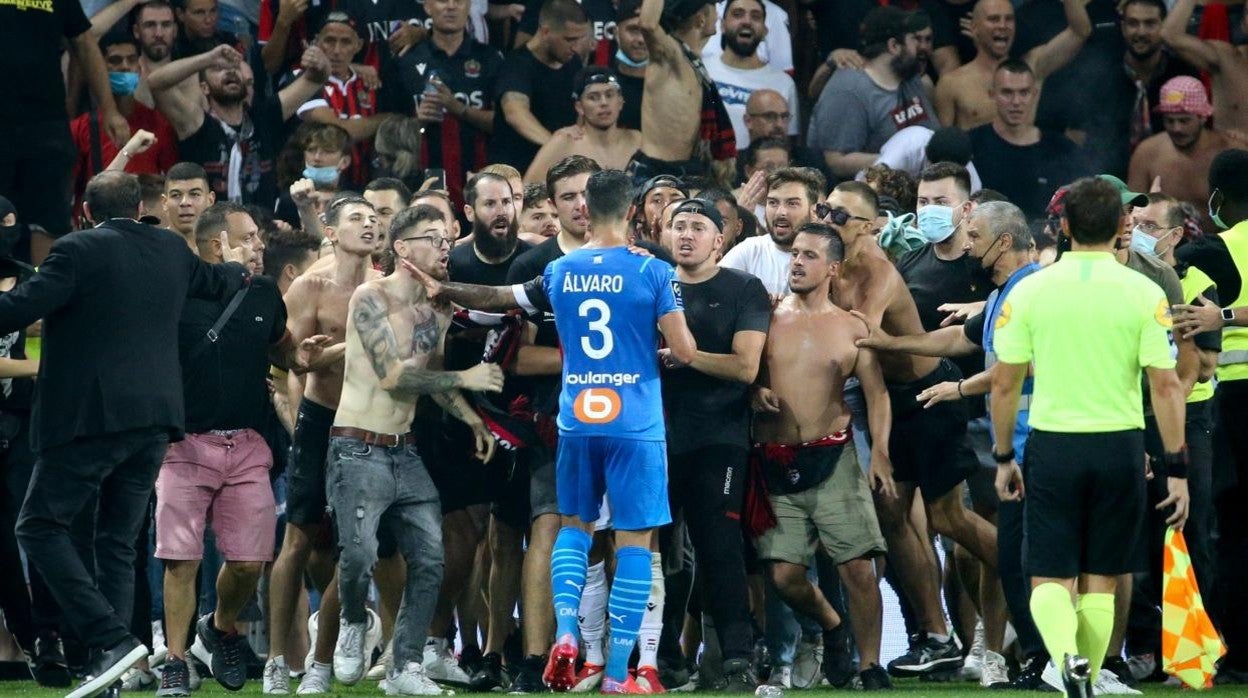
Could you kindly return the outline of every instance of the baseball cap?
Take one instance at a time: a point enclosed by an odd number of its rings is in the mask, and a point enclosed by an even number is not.
[[[931,26],[930,17],[923,11],[907,12],[891,5],[875,7],[865,17],[860,28],[860,42],[863,47],[884,43],[891,39],[903,40],[906,34],[923,30]]]
[[[657,188],[664,187],[677,189],[684,196],[688,196],[688,189],[680,179],[672,175],[666,174],[662,174],[651,178],[645,182],[639,190],[637,197],[637,201],[642,201],[652,191]]]
[[[693,16],[705,6],[714,4],[714,0],[668,0],[664,5],[662,19],[665,27],[673,27]]]
[[[326,14],[317,29],[317,33],[326,26],[330,24],[342,24],[347,26],[359,33],[358,23],[352,15],[345,11],[338,9]]]
[[[1147,206],[1149,202],[1148,197],[1146,194],[1131,191],[1125,182],[1113,175],[1107,174],[1101,174],[1096,177],[1111,184],[1119,191],[1121,198],[1121,202],[1124,206],[1129,205],[1139,207]]]
[[[673,218],[682,213],[686,213],[702,215],[708,218],[714,224],[718,231],[723,232],[723,221],[722,217],[714,203],[702,198],[687,199],[678,204],[673,213]]]
[[[1213,110],[1203,84],[1196,78],[1189,76],[1178,76],[1172,78],[1162,85],[1159,94],[1159,104],[1155,107],[1154,112],[1165,114],[1188,114],[1204,117],[1212,116]]]
[[[572,96],[575,101],[580,98],[585,88],[592,85],[602,84],[613,85],[618,89],[620,88],[619,82],[615,74],[610,70],[601,66],[586,66],[575,76]]]

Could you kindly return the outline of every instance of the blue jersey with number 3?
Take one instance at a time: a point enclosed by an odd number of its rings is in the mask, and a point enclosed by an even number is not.
[[[656,321],[665,314],[682,310],[679,284],[670,265],[652,257],[640,256],[622,248],[580,249],[548,264],[543,276],[543,288],[553,312],[563,351],[563,382],[558,420],[561,436],[601,436],[660,441],[665,439],[657,352],[659,335]]]

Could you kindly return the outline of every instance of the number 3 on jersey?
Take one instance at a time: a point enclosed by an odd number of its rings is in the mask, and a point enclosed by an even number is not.
[[[581,347],[586,356],[595,360],[600,360],[610,355],[614,347],[614,337],[608,324],[611,318],[610,308],[602,299],[592,298],[582,302],[578,309],[578,316],[589,319],[588,326],[589,334],[581,337]]]

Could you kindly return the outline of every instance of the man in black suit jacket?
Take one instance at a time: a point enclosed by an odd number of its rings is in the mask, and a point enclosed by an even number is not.
[[[85,192],[86,213],[98,226],[59,238],[36,275],[0,297],[0,332],[10,332],[43,318],[43,351],[32,418],[32,446],[39,456],[17,526],[18,541],[48,584],[69,622],[93,654],[87,666],[87,680],[67,698],[86,698],[102,692],[148,652],[128,630],[133,606],[135,542],[168,443],[183,437],[184,408],[178,350],[178,325],[186,296],[215,299],[230,297],[247,279],[241,264],[208,265],[195,256],[178,235],[140,222],[142,192],[136,176],[113,171],[93,177]],[[72,543],[69,523],[98,497],[94,571],[87,568]]]

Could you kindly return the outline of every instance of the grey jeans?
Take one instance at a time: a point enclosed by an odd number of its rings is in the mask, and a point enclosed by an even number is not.
[[[427,633],[431,623],[443,575],[444,562],[441,507],[437,490],[414,446],[385,447],[368,445],[350,437],[331,437],[329,448],[327,479],[327,499],[334,514],[339,550],[339,587],[343,618],[350,623],[367,622],[365,605],[378,553],[377,531],[383,523],[388,527],[407,566],[406,584],[393,636],[394,665],[401,668],[409,661],[421,662]]]

